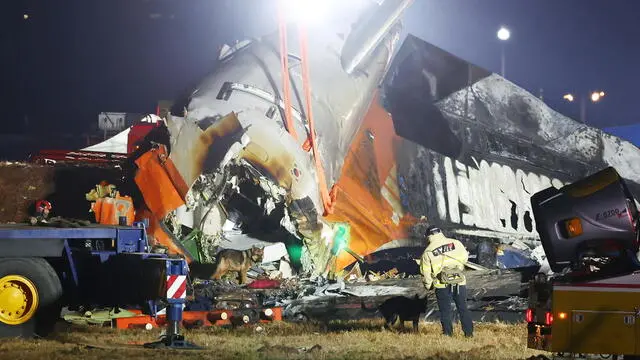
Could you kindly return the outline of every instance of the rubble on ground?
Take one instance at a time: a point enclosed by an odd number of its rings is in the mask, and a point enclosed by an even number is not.
[[[379,316],[377,309],[380,304],[390,298],[400,296],[411,298],[416,296],[428,299],[428,309],[427,316],[438,317],[434,293],[425,291],[420,274],[401,272],[395,267],[386,271],[369,270],[363,273],[360,269],[367,264],[356,264],[348,271],[344,271],[336,282],[330,282],[322,277],[292,277],[280,280],[278,288],[251,288],[251,284],[242,286],[233,280],[194,280],[194,299],[186,310],[204,310],[208,308],[238,309],[245,307],[283,307],[285,319],[294,321],[311,320],[353,319]],[[497,319],[505,321],[520,321],[522,312],[526,309],[526,281],[532,273],[522,270],[486,269],[478,268],[482,270],[467,270],[468,288],[468,305],[476,319],[490,321]],[[254,282],[270,278],[270,274],[276,271],[273,263],[252,268],[250,275]]]
[[[361,270],[368,267],[366,263],[357,263],[348,271],[342,271],[334,282],[322,277],[311,277],[298,274],[282,278],[280,268],[281,259],[254,266],[248,274],[250,279],[248,284],[240,285],[235,277],[235,273],[231,273],[219,280],[192,279],[189,300],[184,311],[238,310],[250,308],[282,307],[284,319],[290,321],[322,321],[373,318],[381,317],[378,307],[388,299],[401,296],[409,298],[418,297],[427,300],[427,311],[423,318],[433,320],[439,316],[434,293],[425,291],[421,276],[415,272],[405,272],[408,268],[401,263],[385,271]],[[467,272],[468,306],[475,321],[493,321],[498,320],[506,322],[521,321],[523,312],[527,307],[526,282],[533,272],[528,269],[485,269],[471,263]],[[66,321],[94,324],[102,323],[105,317],[126,316],[124,312],[116,315],[112,314],[97,317],[93,314],[73,314],[65,317]],[[276,246],[269,260],[274,260],[280,247]],[[412,262],[417,265],[415,257]]]
[[[326,320],[343,316],[355,318],[373,316],[371,311],[389,298],[398,296],[427,298],[430,309],[436,310],[435,298],[432,292],[427,293],[423,286],[421,277],[417,275],[412,275],[405,278],[390,278],[381,280],[364,282],[341,282],[317,286],[315,291],[307,295],[302,294],[298,298],[287,303],[285,307],[285,317],[294,319],[302,317]],[[475,270],[467,272],[468,284],[468,306],[478,316],[485,316],[485,313],[510,313],[512,317],[519,318],[521,313],[526,309],[526,300],[523,296],[525,288],[522,274],[514,271],[502,270]]]
[[[390,298],[398,296],[428,298],[428,308],[427,316],[433,318],[439,316],[434,294],[425,292],[419,271],[419,259],[425,247],[390,248],[368,255],[364,261],[354,263],[336,274],[337,281],[330,282],[323,276],[312,277],[292,272],[285,278],[281,273],[282,259],[288,258],[286,248],[283,243],[269,244],[272,249],[264,252],[267,257],[262,264],[253,267],[248,274],[253,283],[240,287],[234,280],[198,280],[194,286],[197,300],[209,304],[212,308],[252,306],[283,306],[285,319],[294,320],[316,319],[326,321],[332,319],[348,319],[379,316],[377,309],[380,304]],[[472,255],[494,260],[486,263],[492,268],[486,268],[471,261],[468,265],[468,306],[478,321],[520,321],[527,304],[526,292],[528,280],[540,270],[539,250],[523,242],[515,242],[472,249]],[[479,250],[492,253],[482,255]]]

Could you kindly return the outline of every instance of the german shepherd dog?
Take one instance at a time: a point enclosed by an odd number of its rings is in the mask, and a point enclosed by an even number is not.
[[[427,303],[425,298],[420,298],[416,294],[414,298],[408,298],[403,296],[399,296],[388,299],[380,305],[379,310],[385,319],[385,328],[391,330],[393,325],[396,323],[399,317],[403,330],[405,321],[412,321],[413,325],[413,331],[417,332],[419,323],[420,315],[426,313],[427,309]]]
[[[264,249],[259,247],[254,247],[242,251],[230,249],[221,250],[216,257],[215,271],[211,278],[214,279],[219,279],[228,272],[233,271],[238,272],[240,284],[247,284],[247,272],[252,266],[262,261],[264,253]]]

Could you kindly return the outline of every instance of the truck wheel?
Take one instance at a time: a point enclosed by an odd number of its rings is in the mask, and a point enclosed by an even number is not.
[[[59,278],[49,263],[42,258],[5,258],[0,260],[0,337],[21,337],[46,336],[52,331],[60,315],[61,308],[62,288]]]

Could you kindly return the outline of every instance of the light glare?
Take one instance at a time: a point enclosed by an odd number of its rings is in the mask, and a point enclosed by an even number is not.
[[[313,25],[325,20],[326,16],[327,6],[329,1],[307,0],[280,0],[280,5],[288,21],[294,22],[305,25]]]
[[[563,96],[564,99],[570,102],[573,102],[574,100],[574,96],[571,94],[567,94]]]
[[[603,91],[599,91],[601,92],[594,92],[591,94],[591,98],[592,102],[596,102],[602,99],[602,98],[605,95]]]
[[[510,37],[510,32],[507,28],[503,27],[502,27],[498,30],[497,35],[498,39],[505,41],[509,39]]]

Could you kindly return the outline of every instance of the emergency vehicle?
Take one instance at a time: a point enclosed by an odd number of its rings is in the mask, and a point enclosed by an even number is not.
[[[528,329],[528,347],[563,354],[608,354],[616,358],[623,354],[625,359],[640,355],[640,264],[638,260],[639,239],[637,203],[623,179],[614,168],[610,167],[559,189],[550,187],[535,194],[530,198],[538,232],[553,275],[538,274],[529,284],[529,306],[525,313]]]

